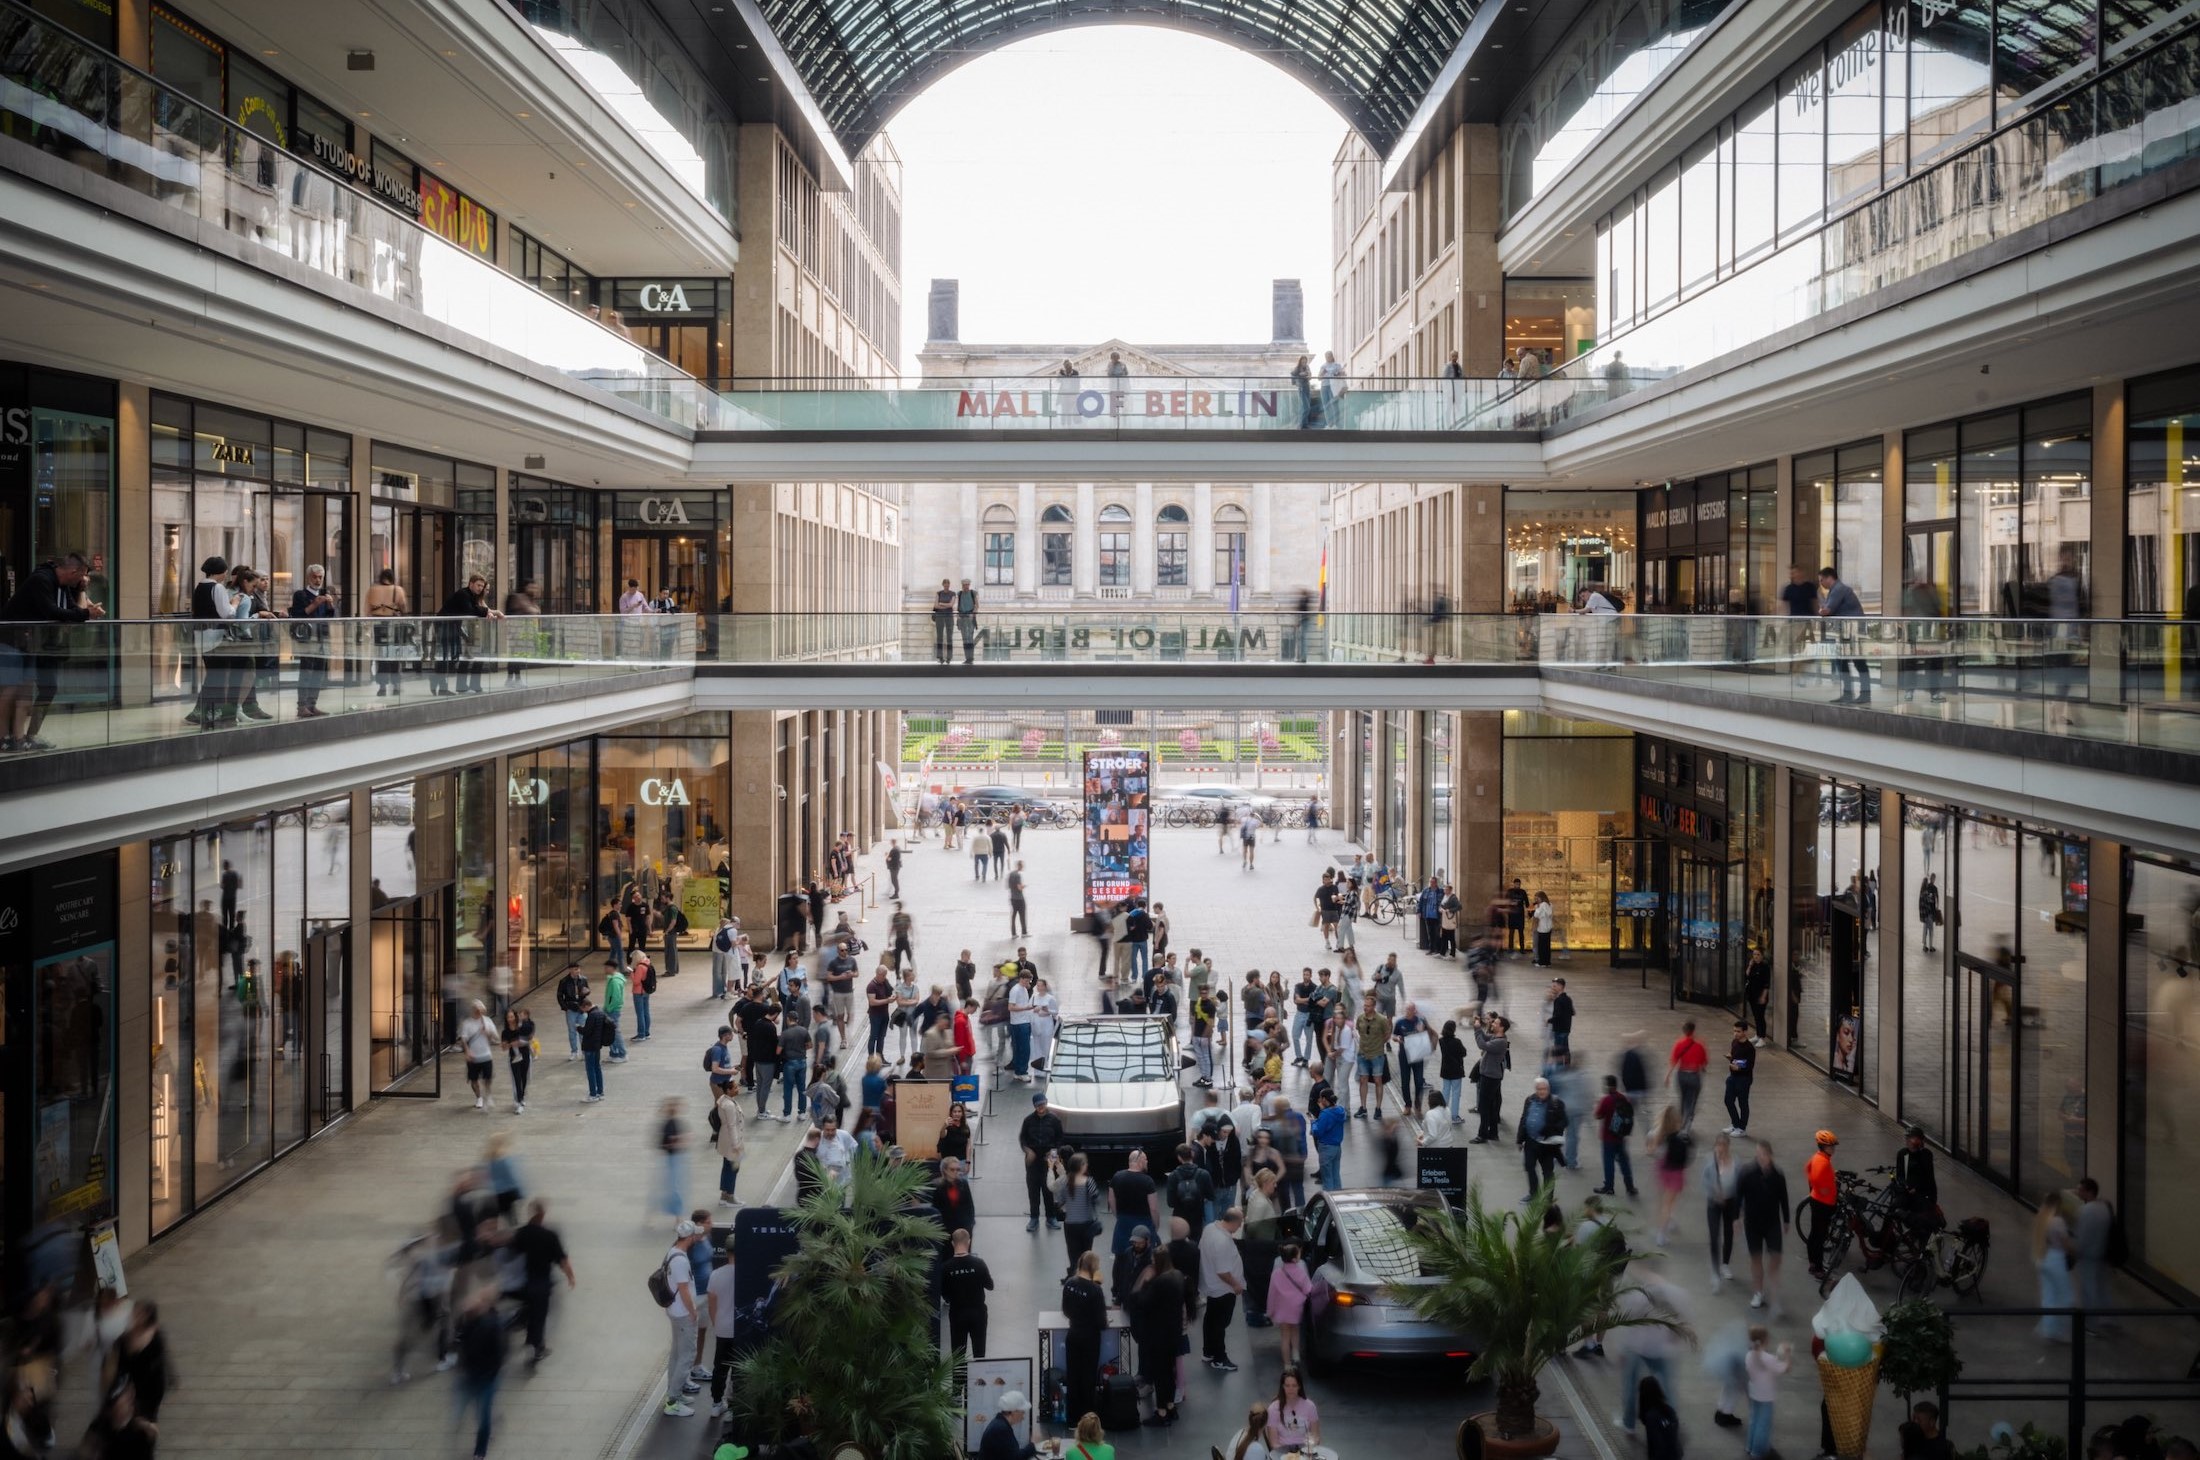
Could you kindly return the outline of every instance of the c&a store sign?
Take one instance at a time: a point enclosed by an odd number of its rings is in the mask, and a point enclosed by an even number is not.
[[[1070,419],[1160,418],[1271,419],[1278,417],[1282,394],[1279,390],[1221,389],[1116,390],[1085,388],[1073,390],[960,390],[955,414],[958,421],[1055,417]]]

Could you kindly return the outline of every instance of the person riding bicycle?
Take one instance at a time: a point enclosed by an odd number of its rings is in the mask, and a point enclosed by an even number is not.
[[[1838,1144],[1838,1136],[1827,1128],[1815,1132],[1816,1151],[1806,1164],[1805,1173],[1809,1196],[1808,1227],[1806,1237],[1809,1271],[1813,1278],[1824,1277],[1823,1256],[1826,1236],[1837,1216],[1839,1182],[1832,1155]]]
[[[1931,1226],[1937,1209],[1937,1184],[1933,1154],[1927,1146],[1923,1129],[1912,1122],[1905,1126],[1905,1146],[1895,1157],[1892,1187],[1896,1209],[1912,1226]]]

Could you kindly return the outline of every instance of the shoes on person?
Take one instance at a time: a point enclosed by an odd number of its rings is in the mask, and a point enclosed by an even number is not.
[[[1463,1126],[1466,1122],[1462,1117],[1456,1116],[1451,1116],[1451,1124],[1456,1127]]]
[[[1722,1263],[1720,1269],[1720,1276],[1726,1280],[1733,1280],[1734,1274],[1731,1264],[1726,1264]]]
[[[1741,1427],[1743,1422],[1737,1415],[1721,1410],[1715,1410],[1714,1417],[1715,1425],[1728,1428]]]
[[[514,1115],[524,1114],[526,1107],[525,1103],[520,1101],[515,1101],[513,1111]]]
[[[1489,1143],[1487,1138],[1478,1136],[1469,1139],[1469,1144],[1482,1144]]]
[[[1274,1320],[1264,1316],[1247,1315],[1246,1324],[1247,1328],[1268,1328],[1274,1326]]]
[[[710,1368],[702,1365],[696,1365],[691,1367],[689,1376],[690,1382],[707,1383],[711,1374]]]
[[[389,1383],[393,1386],[400,1385],[408,1381],[411,1376],[408,1371],[400,1367],[392,1370]]]
[[[683,1397],[690,1397],[700,1392],[702,1386],[691,1378],[687,1382],[683,1383],[681,1391]]]
[[[1601,1195],[1611,1195],[1615,1194],[1615,1189],[1608,1185],[1592,1188],[1594,1194]]]
[[[725,1412],[727,1407],[727,1401],[721,1398],[713,1401],[708,1412],[710,1416],[714,1418],[722,1416]]]
[[[1584,1359],[1598,1356],[1601,1352],[1601,1347],[1593,1342],[1586,1342],[1572,1352],[1574,1357]]]
[[[1208,1360],[1209,1366],[1221,1372],[1231,1373],[1238,1372],[1239,1366],[1225,1356]]]
[[[1047,1229],[1050,1231],[1057,1231],[1061,1229],[1063,1225],[1062,1221],[1056,1218],[1049,1216],[1046,1222]]]
[[[1626,1194],[1630,1200],[1637,1200],[1640,1196],[1639,1190],[1632,1186],[1626,1188]]]
[[[1721,1291],[1723,1286],[1723,1280],[1715,1269],[1710,1276],[1710,1292],[1715,1295]]]
[[[1038,1231],[1040,1223],[1038,1217],[1034,1216],[1028,1219],[1026,1229],[1027,1233],[1034,1233]]]
[[[275,717],[257,706],[252,704],[246,704],[241,707],[241,713],[248,718],[260,721],[272,721]]]
[[[691,1406],[675,1398],[668,1398],[662,1412],[667,1417],[678,1417],[682,1418],[694,1416],[695,1411]]]
[[[733,1195],[722,1193],[718,1203],[722,1206],[733,1208],[738,1208],[740,1204],[739,1200]]]
[[[445,1372],[456,1366],[458,1359],[457,1353],[447,1353],[440,1358],[437,1365],[437,1372]]]
[[[1752,1293],[1749,1307],[1753,1309],[1762,1309],[1765,1305],[1765,1298],[1762,1291],[1757,1291]]]
[[[626,1056],[610,1056],[607,1063],[619,1064],[627,1062]]]
[[[1353,1118],[1363,1120],[1368,1118],[1368,1110],[1363,1106],[1356,1109]]]

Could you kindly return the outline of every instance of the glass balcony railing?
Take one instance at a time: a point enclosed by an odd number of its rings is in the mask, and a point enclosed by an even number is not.
[[[1536,392],[1550,420],[1617,397],[1639,386],[1711,362],[2063,214],[2115,189],[2200,154],[2200,31],[2187,31],[2125,61],[2084,86],[1916,174],[1908,180],[1647,321],[1615,333],[1565,366]]]
[[[685,429],[717,425],[717,394],[620,333],[569,307],[349,185],[340,176],[266,136],[246,129],[9,0],[0,0],[0,135],[73,163],[193,219],[252,242],[312,272],[351,284],[440,325],[619,397]]]
[[[343,716],[348,725],[372,731],[378,717],[406,706],[458,697],[490,703],[512,692],[555,686],[581,691],[614,687],[622,677],[664,668],[690,669],[697,655],[698,625],[688,616],[483,619],[384,618],[309,621],[277,619],[218,624],[192,620],[97,622],[79,625],[0,624],[0,682],[16,688],[0,726],[13,754],[85,750],[194,735],[236,734],[260,724]],[[38,701],[48,702],[31,744],[21,742]]]
[[[1511,379],[1339,380],[1326,389],[1284,377],[1067,377],[1043,375],[937,380],[880,388],[838,381],[769,378],[723,381],[721,428],[749,432],[968,432],[972,431],[1253,433],[1328,430],[1344,432],[1445,433],[1526,431],[1540,427],[1554,404],[1579,388],[1578,382],[1555,379],[1540,383]]]

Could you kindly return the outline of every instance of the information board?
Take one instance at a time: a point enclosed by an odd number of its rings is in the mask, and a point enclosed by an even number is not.
[[[1451,1145],[1447,1146],[1422,1146],[1417,1149],[1416,1184],[1420,1189],[1439,1191],[1454,1210],[1463,1209],[1467,1187],[1467,1171],[1468,1151],[1464,1146]],[[1448,1118],[1440,1114],[1431,1118]]]
[[[1130,898],[1147,896],[1150,882],[1150,756],[1144,749],[1088,750],[1084,758],[1083,838],[1084,853],[1084,910],[1088,916]]]

